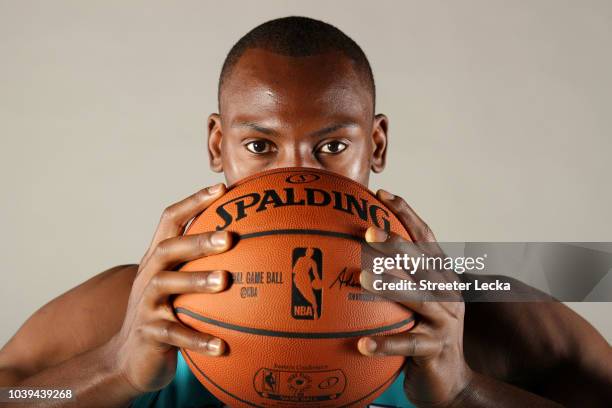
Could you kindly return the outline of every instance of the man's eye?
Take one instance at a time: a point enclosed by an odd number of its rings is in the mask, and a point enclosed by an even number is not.
[[[324,143],[326,144],[322,145],[319,151],[322,153],[332,154],[336,154],[341,152],[347,148],[347,144],[339,141],[331,141],[333,142]]]
[[[258,154],[265,153],[266,153],[272,150],[271,149],[270,143],[263,140],[256,140],[258,141],[253,141],[246,144],[246,149],[253,153],[260,153]]]

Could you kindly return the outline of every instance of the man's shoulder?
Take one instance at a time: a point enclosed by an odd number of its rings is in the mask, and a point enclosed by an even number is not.
[[[0,367],[12,368],[25,375],[30,375],[104,343],[119,330],[123,321],[132,284],[137,273],[138,265],[128,264],[113,267],[99,273],[82,283],[70,289],[41,307],[27,319],[17,332],[0,351]]]
[[[108,269],[95,275],[82,283],[65,292],[43,307],[63,308],[68,304],[83,307],[97,307],[99,310],[101,305],[107,307],[114,303],[122,303],[122,301],[127,301],[132,285],[137,274],[138,268],[138,264],[123,264]],[[114,302],[108,302],[111,298]]]
[[[475,303],[466,305],[464,346],[468,362],[477,365],[482,372],[501,378],[520,376],[530,373],[557,369],[562,366],[566,366],[599,365],[603,359],[611,365],[609,344],[597,330],[584,319],[563,303],[555,301],[537,302]],[[590,367],[581,367],[588,371]]]
[[[84,285],[91,281],[92,284],[105,282],[112,286],[123,286],[127,285],[131,286],[137,274],[139,266],[138,264],[122,264],[108,269],[96,275],[83,283],[82,285]]]

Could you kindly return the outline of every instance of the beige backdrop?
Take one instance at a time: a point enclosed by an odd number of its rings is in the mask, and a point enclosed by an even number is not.
[[[163,207],[221,178],[209,171],[204,141],[206,115],[216,109],[216,83],[221,64],[231,45],[252,27],[270,18],[295,14],[321,18],[340,27],[361,45],[373,63],[378,89],[379,110],[391,118],[391,148],[387,172],[374,178],[372,187],[383,187],[407,198],[443,241],[612,241],[612,190],[609,176],[612,147],[612,3],[608,1],[310,1],[52,1],[0,0],[0,170],[2,197],[0,204],[2,279],[0,290],[0,343],[4,343],[33,311],[65,290],[116,264],[137,262],[147,246]],[[574,306],[611,340],[610,303]]]

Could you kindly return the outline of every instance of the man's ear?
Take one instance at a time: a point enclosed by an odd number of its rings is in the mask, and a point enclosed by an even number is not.
[[[208,147],[209,161],[211,170],[218,173],[223,171],[223,167],[221,150],[222,134],[221,119],[219,114],[213,113],[208,118]]]
[[[378,173],[382,172],[384,170],[386,163],[386,157],[388,141],[388,129],[389,119],[383,114],[377,114],[374,119],[374,122],[372,134],[372,141],[374,145],[374,149],[372,153],[371,164],[371,168],[373,172]]]

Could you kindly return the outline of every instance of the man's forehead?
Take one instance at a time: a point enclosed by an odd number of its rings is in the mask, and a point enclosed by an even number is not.
[[[354,70],[352,61],[341,52],[335,52],[303,57],[293,57],[282,55],[263,49],[256,48],[247,50],[236,63],[229,76],[224,82],[220,99],[222,115],[231,117],[246,110],[255,114],[294,114],[300,111],[302,115],[317,115],[323,113],[330,115],[359,116],[372,116],[372,95],[363,78]]]

